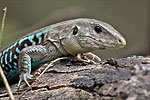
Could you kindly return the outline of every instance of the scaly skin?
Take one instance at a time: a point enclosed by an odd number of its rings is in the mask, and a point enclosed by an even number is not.
[[[0,58],[1,62],[0,63],[8,80],[8,81],[12,81],[18,77],[19,75],[20,79],[19,84],[20,86],[21,80],[25,81],[28,86],[30,86],[27,80],[34,78],[31,74],[31,70],[37,69],[40,66],[57,58],[70,55],[73,55],[85,53],[96,50],[108,49],[112,49],[121,48],[125,46],[126,42],[122,35],[111,26],[109,24],[93,19],[80,18],[82,19],[78,19],[70,20],[62,22],[48,26],[39,30],[37,30],[23,37],[13,44],[7,48],[0,52]],[[1,83],[1,78],[0,81]]]

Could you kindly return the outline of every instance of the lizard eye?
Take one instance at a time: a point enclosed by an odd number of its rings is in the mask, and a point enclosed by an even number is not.
[[[73,29],[73,35],[76,35],[78,33],[78,29],[76,25]]]
[[[100,26],[95,26],[94,28],[97,33],[103,32],[102,31],[102,30]]]

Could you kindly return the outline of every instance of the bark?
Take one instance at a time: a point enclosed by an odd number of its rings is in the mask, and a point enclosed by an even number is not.
[[[23,96],[19,99],[22,100],[26,99],[28,100],[32,100],[36,99],[41,100],[48,100],[46,99],[53,100],[150,100],[150,56],[145,57],[139,56],[134,56],[130,57],[118,59],[111,58],[111,59],[104,60],[99,64],[87,64],[79,62],[72,62],[72,64],[69,63],[64,61],[56,65],[51,68],[44,74],[40,77],[38,81],[34,82],[32,90],[29,90],[27,92],[25,87],[24,89],[24,83],[22,86],[19,93],[18,91],[17,93],[17,85],[15,84],[11,86],[15,97],[17,100],[21,95]],[[1,89],[0,93],[0,99],[6,100],[8,99],[6,91],[3,89]]]

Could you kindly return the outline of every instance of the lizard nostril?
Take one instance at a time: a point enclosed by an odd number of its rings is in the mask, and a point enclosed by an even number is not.
[[[124,40],[118,39],[118,41],[119,45],[124,46],[126,45],[126,41]]]
[[[119,38],[119,41],[118,39],[119,43],[123,43],[122,42]]]

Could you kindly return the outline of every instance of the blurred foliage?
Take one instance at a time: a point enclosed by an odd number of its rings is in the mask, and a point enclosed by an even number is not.
[[[113,51],[108,50],[100,51],[98,51],[94,52],[103,58],[114,57],[124,57],[130,55],[136,54],[138,55],[140,54],[145,55],[150,54],[150,43],[149,39],[150,33],[150,1],[148,0],[12,0],[0,0],[0,21],[1,21],[3,13],[2,9],[6,6],[7,6],[8,10],[6,18],[6,22],[3,37],[2,43],[4,48],[8,46],[16,40],[26,34],[32,31],[53,23],[59,22],[68,19],[83,17],[93,18],[101,20],[109,23],[113,26],[125,37],[127,41],[127,45],[125,48]]]

